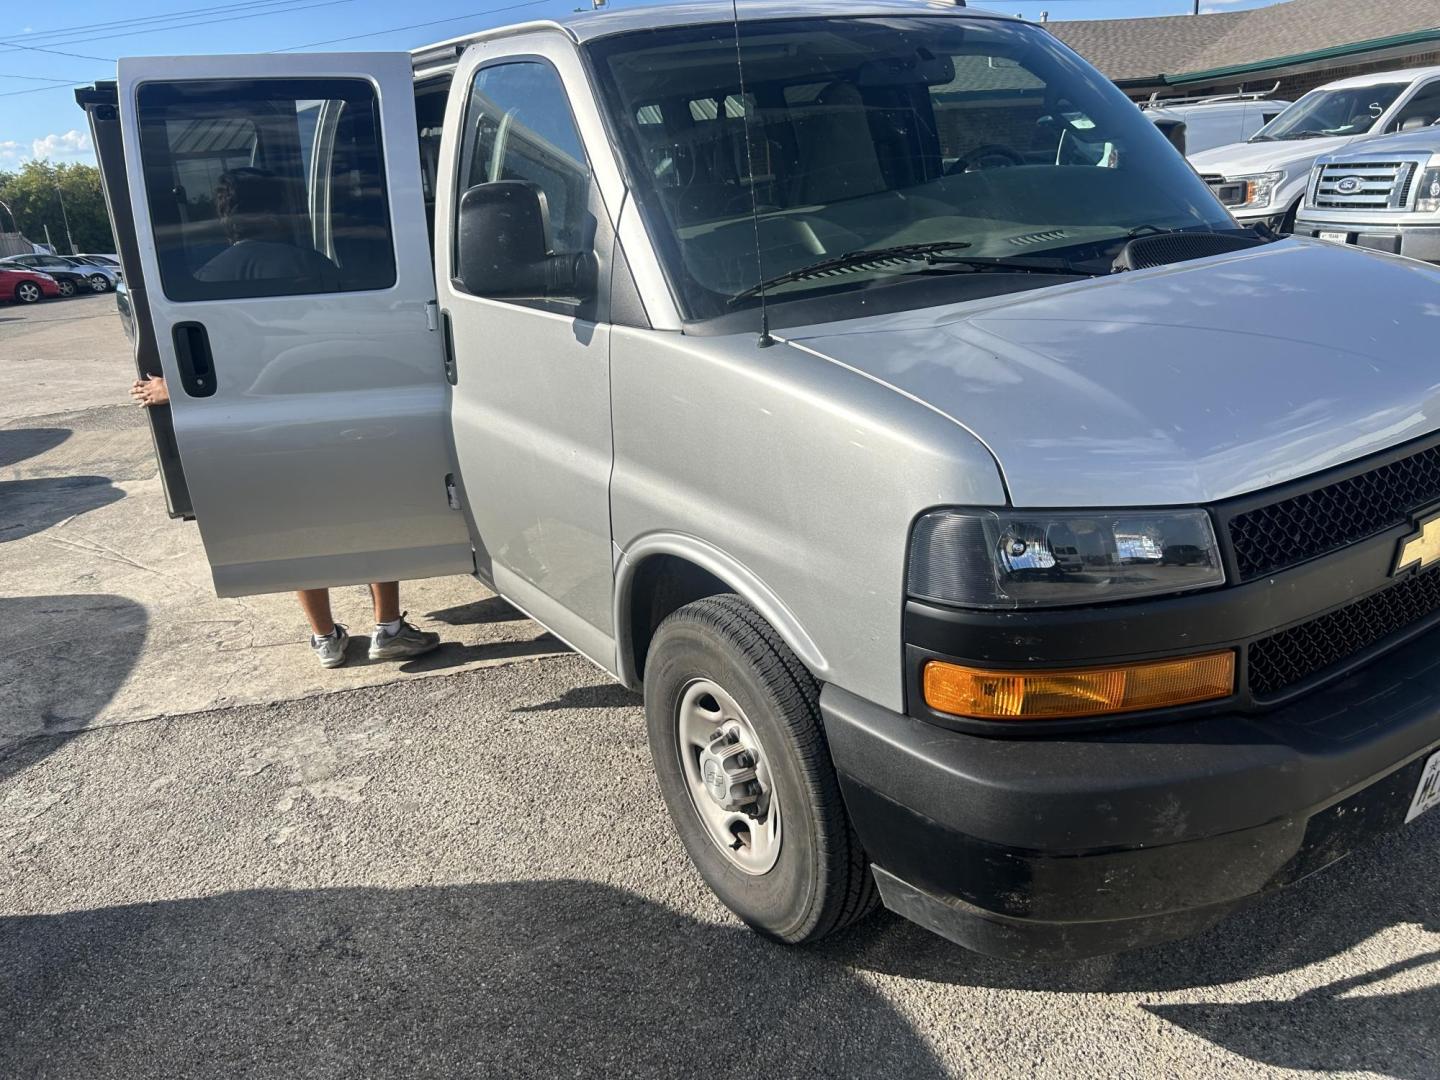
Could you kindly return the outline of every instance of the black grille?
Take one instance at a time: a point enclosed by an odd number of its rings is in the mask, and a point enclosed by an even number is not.
[[[1440,611],[1440,567],[1410,577],[1351,604],[1253,643],[1249,652],[1249,683],[1252,694],[1259,699],[1273,696]]]
[[[1302,562],[1353,543],[1409,520],[1415,510],[1440,499],[1440,445],[1330,485],[1235,516],[1228,524],[1240,579],[1245,582]]]

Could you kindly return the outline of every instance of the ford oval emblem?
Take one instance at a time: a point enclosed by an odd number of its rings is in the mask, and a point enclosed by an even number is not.
[[[1336,192],[1343,194],[1352,194],[1359,190],[1361,186],[1361,181],[1358,177],[1352,176],[1348,176],[1339,180],[1336,185]]]

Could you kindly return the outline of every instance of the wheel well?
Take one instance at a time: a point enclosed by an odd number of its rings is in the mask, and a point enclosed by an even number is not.
[[[679,556],[661,554],[647,559],[637,568],[631,589],[629,606],[630,636],[635,673],[642,678],[648,648],[655,631],[663,620],[676,610],[698,599],[734,591],[732,587],[713,574]]]

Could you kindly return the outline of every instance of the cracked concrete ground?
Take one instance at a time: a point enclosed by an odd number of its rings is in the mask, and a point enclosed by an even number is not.
[[[106,296],[0,311],[0,1077],[91,1078],[660,1076],[877,1077],[1440,1077],[1440,814],[1428,818],[1186,943],[1055,968],[979,958],[884,913],[814,949],[784,950],[752,936],[713,900],[672,835],[650,770],[640,703],[589,666],[465,578],[408,588],[408,607],[453,639],[452,665],[415,673],[378,665],[322,673],[302,648],[303,629],[289,597],[215,599],[192,526],[167,521],[138,412],[122,402],[130,363]],[[346,589],[337,606],[362,628],[364,592]]]

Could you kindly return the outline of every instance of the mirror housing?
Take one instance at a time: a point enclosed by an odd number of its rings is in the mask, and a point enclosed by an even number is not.
[[[560,297],[586,300],[594,298],[596,273],[591,255],[550,253],[548,213],[542,189],[528,181],[495,181],[470,187],[461,196],[457,215],[455,276],[466,291],[479,296],[501,298],[539,298]]]

